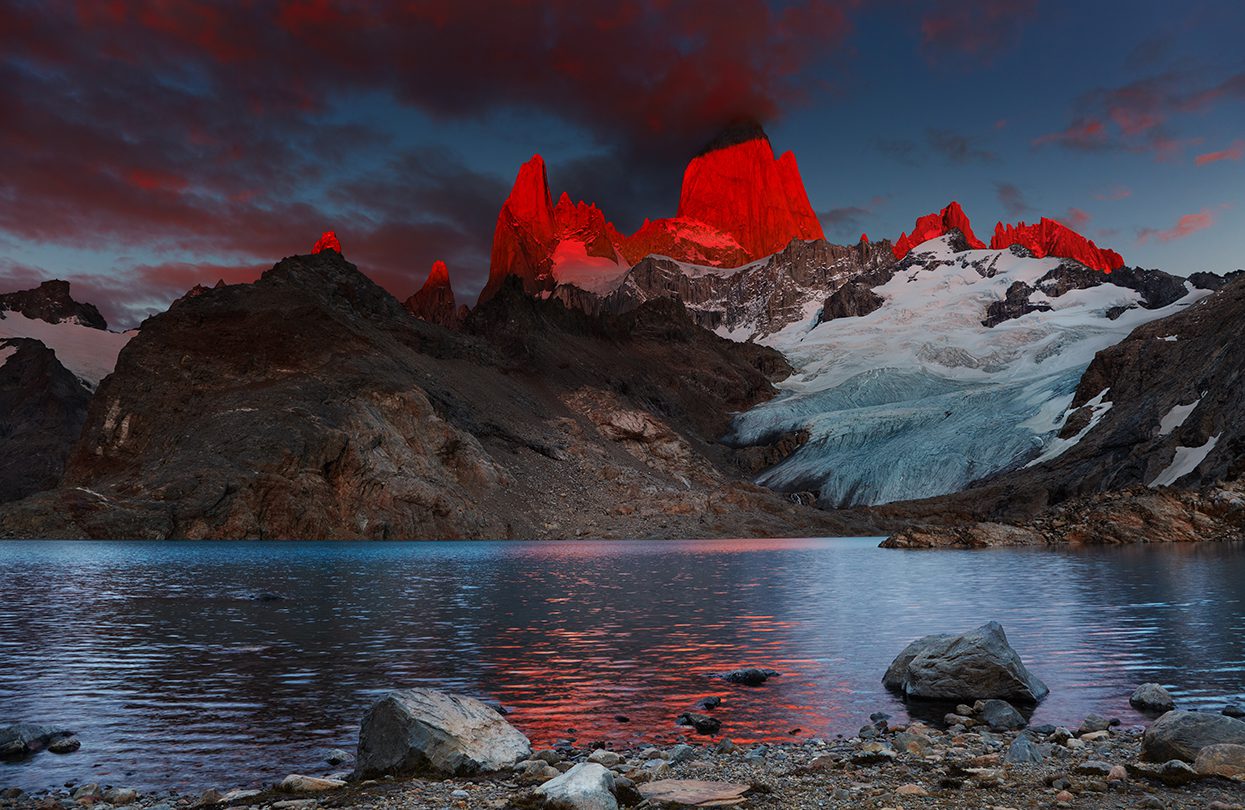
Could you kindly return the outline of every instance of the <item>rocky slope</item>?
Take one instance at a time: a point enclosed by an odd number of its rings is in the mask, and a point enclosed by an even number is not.
[[[732,414],[772,395],[771,381],[788,370],[773,350],[732,343],[696,328],[675,302],[656,302],[620,317],[592,317],[505,287],[456,334],[418,320],[333,250],[283,260],[254,284],[223,286],[183,299],[145,323],[89,405],[82,437],[72,452],[61,487],[0,509],[0,535],[11,537],[384,537],[749,536],[835,532],[833,517],[739,480],[752,458],[715,442]]]
[[[1123,340],[1099,352],[1082,375],[1069,406],[1061,416],[1059,433],[1030,464],[957,494],[878,510],[879,523],[907,527],[888,542],[894,546],[986,545],[1245,538],[1245,425],[1239,417],[1245,404],[1245,364],[1236,348],[1245,337],[1245,279],[1237,279],[1187,309],[1138,327]]]
[[[39,341],[27,338],[0,339],[0,503],[16,500],[35,492],[52,488],[59,483],[71,446],[77,440],[85,418],[91,391],[58,361],[54,352]]]

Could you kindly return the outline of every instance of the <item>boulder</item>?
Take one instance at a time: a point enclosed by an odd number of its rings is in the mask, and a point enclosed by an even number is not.
[[[531,754],[531,747],[527,738],[487,705],[473,698],[426,689],[408,689],[389,693],[375,703],[362,721],[357,757],[356,773],[360,778],[421,773],[460,775],[493,772],[511,767]]]
[[[737,684],[755,687],[763,684],[772,677],[777,676],[781,673],[771,669],[757,668],[745,668],[726,673],[721,677],[726,681]]]
[[[1036,704],[1050,692],[1045,684],[1027,670],[1016,651],[1010,647],[1003,629],[997,622],[990,622],[961,636],[929,636],[912,643],[894,660],[883,679],[884,684],[910,698],[954,701],[959,700],[998,699],[1025,704]]]
[[[1239,744],[1213,744],[1205,747],[1200,750],[1194,762],[1194,770],[1204,776],[1217,776],[1238,779],[1245,781],[1245,745]]]
[[[1018,730],[1027,726],[1027,721],[1011,704],[1004,700],[996,699],[987,699],[977,716],[992,730],[997,732]]]
[[[38,724],[19,723],[0,727],[0,759],[13,759],[25,757],[47,748],[59,740],[73,737],[73,732],[62,728]]]
[[[716,718],[701,714],[695,713],[687,712],[679,715],[676,722],[679,725],[691,726],[697,733],[711,735],[717,734],[721,727],[721,721]]]
[[[284,792],[297,793],[315,793],[338,789],[345,786],[345,782],[337,779],[321,778],[298,774],[290,774],[284,778],[278,787]]]
[[[1183,711],[1169,711],[1147,729],[1142,740],[1141,759],[1151,762],[1166,762],[1174,759],[1194,763],[1201,750],[1209,746],[1224,744],[1245,745],[1245,722],[1224,715]]]
[[[554,810],[618,810],[618,804],[614,794],[614,774],[599,763],[579,763],[567,771],[536,788],[535,794],[543,799],[545,806]]]
[[[1164,687],[1157,683],[1146,683],[1138,687],[1131,696],[1129,701],[1131,706],[1143,712],[1163,713],[1173,710],[1175,706],[1174,700]]]
[[[750,785],[696,780],[685,780],[665,779],[638,786],[644,798],[658,806],[669,804],[694,807],[727,806],[741,804],[745,801],[744,794],[750,789]]]
[[[1037,764],[1043,762],[1045,758],[1043,751],[1037,746],[1027,734],[1022,734],[1017,737],[1010,746],[1004,757],[1004,762],[1012,765],[1031,764]]]

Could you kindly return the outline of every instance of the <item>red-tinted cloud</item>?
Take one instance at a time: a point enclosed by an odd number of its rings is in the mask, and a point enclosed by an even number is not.
[[[1245,139],[1239,139],[1233,142],[1231,146],[1223,150],[1205,153],[1196,156],[1195,161],[1195,165],[1202,166],[1207,164],[1225,160],[1238,161],[1245,157]]]
[[[1090,214],[1079,208],[1071,207],[1067,211],[1063,216],[1058,217],[1058,221],[1069,228],[1082,233],[1088,225],[1092,218]]]
[[[964,57],[975,63],[988,63],[1011,46],[1034,15],[1038,5],[1036,0],[941,0],[926,11],[919,24],[924,54],[929,61],[936,63],[944,62],[950,57]]]
[[[1215,222],[1215,215],[1211,209],[1204,209],[1197,213],[1184,215],[1179,218],[1174,226],[1165,229],[1143,228],[1138,233],[1138,241],[1144,243],[1152,237],[1162,242],[1166,242],[1187,237],[1195,233],[1211,227]]]

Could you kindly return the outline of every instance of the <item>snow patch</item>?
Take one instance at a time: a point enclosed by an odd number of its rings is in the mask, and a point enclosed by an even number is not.
[[[1203,446],[1191,448],[1177,445],[1173,461],[1148,485],[1152,488],[1163,486],[1170,486],[1182,477],[1194,471],[1206,458],[1214,448],[1222,434],[1217,434],[1210,437]]]
[[[1111,408],[1113,403],[1109,401],[1104,401],[1110,389],[1106,388],[1082,406],[1091,408],[1091,416],[1085,427],[1072,437],[1066,439],[1055,436],[1045,446],[1043,453],[1025,465],[1026,469],[1049,460],[1056,458],[1078,443],[1100,422],[1102,418]],[[1073,411],[1066,411],[1059,427],[1063,424]]]
[[[1175,335],[1167,335],[1161,339],[1167,342],[1176,342],[1179,338]]]
[[[1187,405],[1175,405],[1162,417],[1160,423],[1159,436],[1166,436],[1184,424],[1188,417],[1200,403],[1202,398],[1198,399]]]
[[[16,353],[17,349],[14,347],[5,345],[0,347],[0,367],[3,367],[7,361],[9,357]]]
[[[53,350],[61,363],[92,389],[114,369],[119,352],[137,332],[116,333],[66,321],[54,324],[42,320],[29,318],[17,312],[6,312],[0,322],[0,339],[15,337],[32,338],[38,340]]]
[[[569,284],[598,295],[607,295],[618,287],[629,268],[617,254],[614,259],[589,255],[585,242],[571,239],[562,239],[553,253],[552,275],[559,284]]]

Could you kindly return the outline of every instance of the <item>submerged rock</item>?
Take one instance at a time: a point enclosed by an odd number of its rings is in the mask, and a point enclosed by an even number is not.
[[[75,739],[72,731],[53,726],[25,723],[17,723],[0,728],[0,759],[15,759],[25,757],[50,747],[62,740]],[[77,750],[75,746],[68,750]]]
[[[408,689],[389,693],[375,703],[362,721],[357,757],[356,773],[360,778],[421,773],[456,775],[493,772],[511,767],[531,754],[531,747],[527,738],[487,705],[473,698],[425,689]]]
[[[768,679],[781,675],[776,670],[762,668],[745,668],[732,671],[722,675],[723,680],[737,684],[756,687],[764,684]]]
[[[1047,696],[1049,690],[1043,682],[1029,672],[1014,649],[1010,647],[1002,627],[996,622],[990,622],[972,631],[959,636],[938,635],[925,637],[912,643],[894,660],[883,679],[884,685],[910,698],[942,700],[973,700],[994,698],[1033,705]]]

